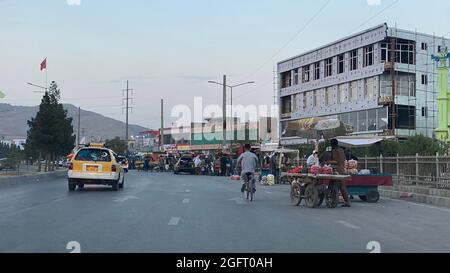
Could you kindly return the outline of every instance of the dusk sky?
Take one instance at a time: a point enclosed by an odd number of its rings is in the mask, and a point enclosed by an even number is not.
[[[68,103],[118,119],[123,120],[122,107],[122,91],[126,86],[126,80],[130,79],[130,87],[134,89],[134,111],[130,118],[131,123],[154,128],[159,127],[159,102],[162,97],[166,100],[167,116],[174,105],[181,104],[192,105],[194,96],[203,97],[205,104],[222,104],[221,87],[209,84],[208,80],[220,81],[223,74],[227,74],[231,85],[245,81],[256,81],[255,85],[236,89],[234,103],[270,105],[273,101],[273,68],[279,61],[341,38],[350,34],[385,22],[392,26],[410,30],[450,37],[450,1],[440,0],[332,0],[326,6],[327,0],[308,1],[292,0],[182,0],[178,1],[134,0],[125,1],[117,0],[0,0],[0,88],[7,96],[0,102],[16,105],[39,105],[41,94],[32,92],[38,89],[26,85],[26,81],[45,86],[45,72],[40,72],[39,65],[44,58],[48,57],[48,81],[56,80],[62,89],[63,102]],[[325,8],[311,21],[321,7]]]

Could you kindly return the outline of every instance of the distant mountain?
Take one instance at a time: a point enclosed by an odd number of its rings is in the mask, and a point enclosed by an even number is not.
[[[3,137],[7,139],[26,138],[28,129],[27,120],[28,120],[35,116],[39,108],[38,106],[13,106],[9,104],[0,104],[0,138]],[[113,138],[117,136],[123,138],[125,134],[125,123],[102,115],[94,112],[82,110],[81,113],[81,125],[82,131],[88,142],[92,137],[99,138],[103,140]],[[76,133],[78,121],[78,109],[76,106],[69,104],[65,104],[64,107],[68,112],[69,116],[73,118],[74,132]],[[129,125],[129,132],[130,136],[149,129],[136,125]]]

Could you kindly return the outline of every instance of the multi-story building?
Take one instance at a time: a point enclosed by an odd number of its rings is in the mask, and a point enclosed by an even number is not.
[[[278,63],[280,115],[280,132],[282,145],[296,145],[306,141],[291,134],[288,128],[293,127],[302,119],[314,117],[325,117],[336,118],[353,126],[354,135],[391,135],[402,138],[418,134],[434,137],[434,129],[438,127],[437,99],[438,93],[436,82],[437,70],[435,62],[431,59],[431,55],[443,50],[449,44],[450,40],[425,34],[388,27],[386,23]]]

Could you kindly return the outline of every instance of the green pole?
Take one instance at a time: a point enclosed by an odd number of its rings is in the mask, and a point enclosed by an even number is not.
[[[447,48],[444,52],[440,52],[437,56],[432,56],[433,60],[438,61],[438,80],[437,78],[438,86],[438,121],[439,119],[438,127],[435,131],[436,133],[436,138],[444,142],[450,142],[450,134],[449,123],[450,119],[448,113],[449,108],[450,110],[450,91],[448,87],[448,73],[449,69],[447,64],[447,60],[449,56]]]

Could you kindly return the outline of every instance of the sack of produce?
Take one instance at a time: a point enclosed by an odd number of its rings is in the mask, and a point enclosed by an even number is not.
[[[233,175],[232,177],[231,175],[231,180],[236,181],[240,181],[241,177],[237,175]]]
[[[324,166],[322,169],[322,174],[328,175],[332,175],[333,173],[333,168],[330,166]]]
[[[320,166],[314,165],[310,168],[310,174],[312,174],[317,175],[321,173],[322,169]]]
[[[270,187],[271,186],[275,184],[275,177],[272,175],[268,175],[267,178],[267,183]]]

